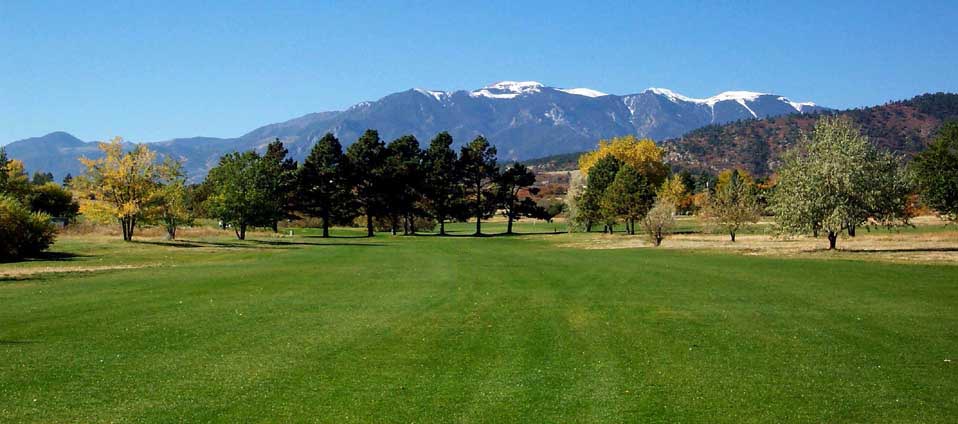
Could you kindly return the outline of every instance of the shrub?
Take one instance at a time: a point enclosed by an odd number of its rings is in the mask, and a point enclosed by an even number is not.
[[[650,241],[657,247],[671,231],[675,224],[675,208],[670,202],[657,202],[645,216],[642,221],[642,225]]]
[[[0,195],[0,259],[6,260],[34,256],[47,249],[54,242],[56,231],[56,227],[50,220],[49,216],[43,213],[32,212],[13,197],[6,195]]]

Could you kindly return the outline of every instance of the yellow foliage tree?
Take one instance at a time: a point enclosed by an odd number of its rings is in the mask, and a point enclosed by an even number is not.
[[[714,191],[721,191],[728,184],[732,177],[733,172],[737,171],[740,182],[750,186],[755,186],[754,178],[746,171],[742,169],[725,169],[719,173]]]
[[[650,182],[654,187],[662,184],[668,174],[669,168],[663,161],[664,155],[664,150],[660,148],[650,139],[639,139],[632,135],[620,137],[614,137],[608,140],[600,140],[598,148],[594,151],[583,154],[579,159],[579,168],[586,175],[600,158],[611,155],[623,163],[634,168]]]
[[[690,206],[691,200],[687,189],[680,176],[674,175],[665,180],[657,193],[657,199],[671,203],[677,210],[681,211],[685,210]]]
[[[84,174],[76,178],[74,184],[80,194],[80,212],[91,219],[103,222],[116,220],[121,224],[124,241],[131,241],[138,222],[147,218],[155,201],[159,177],[158,169],[154,162],[156,154],[142,144],[137,144],[131,151],[123,152],[123,138],[117,137],[109,142],[99,144],[100,150],[104,153],[104,157],[97,159],[79,158],[86,168]]]
[[[6,174],[5,183],[1,191],[6,192],[23,203],[26,203],[32,189],[30,180],[25,171],[24,165],[22,161],[15,159],[11,159],[6,164]]]

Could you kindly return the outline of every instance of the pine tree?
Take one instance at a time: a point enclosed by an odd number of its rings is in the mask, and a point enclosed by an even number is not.
[[[423,192],[427,206],[432,215],[439,222],[439,235],[445,235],[445,224],[447,220],[462,217],[464,209],[464,189],[461,181],[456,152],[451,147],[453,140],[448,132],[441,132],[431,141],[429,146],[423,154],[423,162],[422,166],[424,179]]]
[[[298,209],[303,212],[321,218],[323,228],[322,237],[329,237],[329,229],[332,224],[338,222],[344,222],[353,217],[351,206],[352,194],[349,179],[350,175],[347,162],[338,139],[332,133],[327,133],[314,145],[310,153],[298,171],[297,184]]]
[[[483,218],[491,217],[495,210],[495,193],[491,190],[498,174],[496,159],[497,150],[484,137],[478,136],[468,144],[462,147],[459,159],[461,173],[465,189],[465,194],[471,206],[471,213],[476,219],[476,236],[482,236],[481,223]]]
[[[381,216],[384,210],[384,191],[386,187],[384,183],[385,169],[386,147],[376,130],[369,129],[352,145],[348,148],[346,156],[349,162],[358,205],[362,213],[366,217],[367,237],[374,236],[373,218]]]
[[[513,234],[513,222],[524,216],[534,216],[541,213],[537,210],[538,206],[529,196],[519,200],[519,193],[522,189],[529,188],[529,193],[534,194],[538,193],[538,188],[530,188],[536,181],[536,175],[521,163],[515,163],[500,174],[496,181],[497,194],[503,213],[507,218],[507,234]]]

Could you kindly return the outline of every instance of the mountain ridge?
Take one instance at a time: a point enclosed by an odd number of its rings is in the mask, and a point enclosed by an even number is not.
[[[473,90],[441,91],[416,88],[389,94],[377,100],[360,102],[344,110],[310,113],[284,121],[260,126],[236,138],[194,137],[151,142],[150,147],[159,153],[183,159],[188,174],[194,179],[201,179],[223,154],[233,151],[261,150],[276,137],[285,143],[294,159],[301,160],[306,156],[314,141],[327,132],[333,132],[347,147],[369,128],[377,129],[385,140],[412,133],[423,145],[440,131],[449,131],[459,146],[482,134],[497,147],[502,160],[517,160],[589,149],[600,139],[630,134],[661,140],[673,138],[705,125],[772,116],[830,110],[810,102],[794,102],[781,95],[743,91],[727,91],[705,99],[691,98],[666,89],[648,89],[634,94],[618,95],[587,88],[554,88],[535,81],[501,81]],[[58,178],[81,170],[76,158],[83,155],[96,156],[95,143],[87,142],[81,145],[57,132],[11,143],[6,146],[9,156],[23,160],[30,171],[41,170],[51,172]]]

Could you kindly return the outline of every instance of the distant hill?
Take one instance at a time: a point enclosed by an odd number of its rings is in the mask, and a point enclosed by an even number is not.
[[[151,149],[186,161],[185,168],[194,181],[201,179],[224,153],[253,149],[262,151],[271,139],[279,138],[286,144],[295,160],[303,160],[317,138],[328,132],[336,134],[347,147],[369,128],[377,129],[385,140],[391,140],[405,134],[413,134],[424,144],[441,131],[449,131],[453,136],[457,147],[482,134],[496,146],[503,162],[592,149],[598,139],[631,134],[660,140],[675,137],[702,126],[785,114],[812,113],[829,110],[809,102],[796,102],[779,95],[741,91],[730,91],[702,99],[691,98],[666,89],[651,88],[635,94],[613,95],[586,88],[555,88],[532,81],[503,81],[474,90],[444,91],[413,89],[388,95],[376,101],[359,103],[343,111],[312,113],[287,121],[263,126],[236,138],[194,137],[151,143]],[[8,144],[7,150],[11,157],[22,159],[31,171],[40,170],[52,172],[58,179],[68,172],[76,174],[81,169],[76,157],[98,155],[94,144],[85,144],[68,134],[60,132]]]
[[[800,140],[803,131],[811,130],[821,113],[849,116],[858,125],[874,144],[902,155],[907,158],[923,150],[944,121],[958,118],[958,94],[938,93],[921,95],[908,100],[892,102],[879,106],[835,112],[821,112],[817,114],[780,116],[756,120],[741,121],[722,125],[713,125],[694,130],[681,137],[662,143],[669,150],[668,161],[685,168],[716,172],[729,167],[740,167],[759,175],[769,175],[780,163],[781,155]]]
[[[660,144],[666,149],[668,161],[676,168],[697,171],[717,172],[727,168],[738,167],[761,176],[771,174],[780,163],[781,154],[801,140],[803,131],[810,131],[819,117],[824,114],[849,116],[876,145],[909,158],[925,148],[943,122],[958,118],[958,94],[946,93],[923,94],[908,100],[897,101],[878,106],[842,111],[821,111],[811,114],[797,114],[732,122],[721,125],[710,125],[691,131],[684,136],[664,141]],[[577,152],[523,161],[533,168],[544,171],[576,169],[578,156],[583,152]]]

